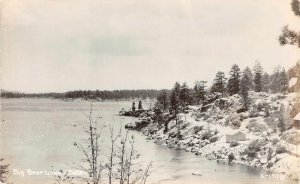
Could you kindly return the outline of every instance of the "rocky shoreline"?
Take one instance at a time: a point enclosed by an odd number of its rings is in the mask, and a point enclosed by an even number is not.
[[[293,136],[299,135],[299,131],[292,128],[288,130],[281,135],[276,129],[272,129],[270,124],[275,123],[278,118],[274,115],[278,110],[279,104],[292,102],[292,96],[288,97],[283,97],[279,95],[252,94],[253,98],[257,99],[253,105],[252,109],[261,109],[254,112],[234,113],[238,110],[235,103],[238,97],[234,96],[227,99],[217,100],[203,110],[203,106],[189,106],[184,113],[180,113],[177,117],[180,127],[177,126],[173,116],[166,112],[154,112],[156,111],[138,114],[139,120],[126,125],[126,129],[141,131],[150,140],[162,145],[177,149],[182,149],[205,157],[211,160],[216,160],[217,162],[234,163],[263,168],[273,173],[277,173],[294,181],[299,181],[300,165],[299,157],[296,146],[292,143]],[[246,139],[242,141],[235,141],[227,142],[226,137],[240,131],[246,135]],[[264,108],[260,108],[261,103],[265,103],[269,106],[271,115],[267,117]]]

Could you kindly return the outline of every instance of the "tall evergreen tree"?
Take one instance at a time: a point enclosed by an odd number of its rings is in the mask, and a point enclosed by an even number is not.
[[[219,73],[218,71],[214,80],[214,83],[211,89],[211,92],[215,92],[222,93],[222,96],[223,98],[226,91],[226,80],[224,72],[219,71]]]
[[[285,93],[288,89],[289,85],[289,81],[287,73],[284,68],[283,68],[281,72],[280,73],[281,90],[282,93]]]
[[[162,90],[159,94],[157,98],[157,104],[158,108],[162,109],[163,110],[167,110],[169,106],[169,103],[168,94],[167,90]]]
[[[250,89],[251,85],[251,80],[249,76],[249,73],[246,72],[248,72],[246,68],[243,73],[243,74],[240,85],[240,94],[242,98],[242,101],[244,105],[244,108],[247,110],[249,106],[250,103],[249,94]]]
[[[248,67],[247,66],[243,72],[243,75],[247,75],[250,81],[249,84],[249,89],[252,90],[254,89],[253,74],[250,68]]]
[[[267,94],[270,90],[270,77],[268,73],[266,72],[265,72],[262,77],[262,90],[263,92],[267,92]]]
[[[135,103],[133,100],[132,107],[132,111],[135,111],[136,110]]]
[[[254,90],[257,92],[261,92],[262,90],[262,81],[263,69],[259,62],[256,62],[255,66],[254,67]]]
[[[177,137],[181,136],[180,135],[180,126],[177,115],[178,115],[181,105],[180,101],[180,97],[181,87],[179,83],[177,82],[176,82],[171,92],[170,99],[170,105],[171,109],[170,107],[171,112],[175,117],[175,123],[177,127]]]
[[[185,81],[181,87],[180,93],[179,97],[183,108],[190,104],[191,100],[190,92],[188,86],[186,82]]]
[[[140,100],[139,99],[138,109],[141,110],[143,109],[142,105],[142,101]]]
[[[206,81],[197,81],[195,84],[194,89],[195,95],[194,95],[196,100],[196,104],[199,104],[202,100],[202,103],[205,99],[205,93],[206,95],[205,88],[206,86],[204,85],[208,82]]]
[[[231,69],[229,74],[230,76],[230,78],[229,78],[227,87],[229,95],[231,95],[238,94],[240,89],[240,80],[241,74],[239,66],[236,64],[234,64]]]
[[[177,115],[179,111],[180,105],[180,96],[181,86],[179,82],[176,82],[171,92],[170,97],[170,109],[171,113]]]
[[[201,98],[199,94],[200,92],[200,87],[197,83],[197,81],[194,86],[194,93],[193,97],[194,97],[195,104],[198,104],[196,105],[200,104]]]
[[[277,93],[281,92],[282,86],[281,87],[282,82],[281,77],[281,72],[282,68],[281,66],[277,66],[274,70],[271,76],[270,88],[272,92],[273,93]]]

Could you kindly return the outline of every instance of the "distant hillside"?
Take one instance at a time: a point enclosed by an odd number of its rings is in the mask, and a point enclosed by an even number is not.
[[[82,90],[70,91],[63,93],[57,93],[53,92],[45,93],[30,93],[14,92],[1,89],[1,97],[4,98],[47,98],[68,99],[79,99],[77,98],[84,99],[111,100],[130,99],[135,98],[139,98],[143,99],[148,98],[156,98],[157,96],[161,91],[161,90],[146,89],[134,90],[116,90],[110,91],[106,90],[102,91],[98,90],[90,91],[92,90]]]

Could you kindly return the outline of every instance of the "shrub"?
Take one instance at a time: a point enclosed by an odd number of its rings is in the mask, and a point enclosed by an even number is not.
[[[251,131],[256,132],[263,132],[267,130],[267,127],[263,124],[256,122],[249,122],[249,124],[245,127]]]
[[[287,151],[286,147],[283,145],[277,145],[276,150],[276,152],[277,154],[286,153]]]
[[[176,135],[178,140],[183,140],[183,135],[182,134],[178,134]]]
[[[256,157],[257,153],[258,152],[262,149],[261,148],[265,143],[265,141],[261,140],[255,140],[251,142],[250,142],[248,146],[245,150],[243,154],[248,156],[248,157],[252,158]]]
[[[271,162],[270,161],[267,165],[267,168],[269,168],[273,167],[274,164]]]
[[[257,117],[259,116],[257,109],[253,108],[249,111],[249,114],[250,118]]]
[[[240,120],[243,121],[245,119],[249,118],[249,114],[247,113],[241,113]]]
[[[250,147],[254,149],[256,151],[260,151],[261,147],[267,144],[267,139],[259,139],[251,141],[248,147]]]
[[[240,119],[237,119],[233,120],[231,124],[232,124],[233,128],[237,129],[240,128],[241,124],[241,120]]]
[[[203,130],[203,126],[196,126],[193,128],[194,134],[196,134],[201,131]]]
[[[206,113],[203,118],[205,120],[209,119],[211,117],[209,113]]]
[[[150,124],[147,128],[150,135],[151,133],[151,135],[158,131],[157,127],[153,124]]]
[[[228,160],[230,164],[235,158],[236,157],[232,154],[234,153],[230,153],[228,156]]]
[[[230,121],[228,117],[225,121],[224,126],[228,126]]]
[[[246,155],[251,158],[255,158],[257,154],[258,153],[254,150],[249,148],[247,148],[245,149],[243,154]]]
[[[189,125],[189,123],[183,123],[183,126],[182,124],[181,129],[184,129],[188,127]]]
[[[219,137],[215,136],[211,137],[210,136],[209,140],[212,144],[213,143],[217,141],[218,141]]]
[[[264,104],[262,103],[258,103],[257,105],[257,109],[258,111],[262,111],[264,106]]]
[[[175,128],[176,128],[176,124],[172,124],[169,129],[171,130]]]
[[[267,154],[267,161],[270,161],[272,157],[273,151],[273,149],[269,148]]]
[[[246,109],[245,108],[241,108],[236,111],[238,113],[246,112]]]
[[[269,127],[273,130],[277,129],[277,124],[275,120],[277,118],[271,117],[267,117],[269,118],[265,118],[264,121]]]
[[[280,141],[279,138],[273,138],[272,140],[272,144],[275,145]]]
[[[203,133],[201,139],[203,140],[207,140],[211,138],[213,136],[210,131],[207,131]]]
[[[269,117],[270,115],[270,109],[269,105],[265,105],[264,109],[265,115],[265,117]]]
[[[9,174],[9,164],[4,164],[4,159],[2,158],[0,158],[0,183],[4,182],[3,183],[7,181]]]
[[[238,114],[233,114],[229,116],[226,120],[225,124],[227,127],[230,123],[231,124],[233,128],[239,128],[241,124],[240,115]]]
[[[235,141],[231,141],[230,143],[230,147],[235,147],[239,145],[239,142]]]

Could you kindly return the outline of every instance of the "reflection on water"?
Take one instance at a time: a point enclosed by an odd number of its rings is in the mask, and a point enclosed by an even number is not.
[[[1,106],[1,120],[4,120],[1,126],[1,143],[0,148],[2,157],[6,158],[10,163],[11,168],[22,170],[30,169],[35,170],[51,170],[51,165],[55,168],[65,168],[68,163],[81,158],[80,154],[73,145],[74,141],[81,139],[83,135],[82,130],[78,125],[86,121],[84,114],[90,111],[90,102],[65,102],[57,100],[35,99],[3,99]],[[260,169],[234,164],[224,164],[211,161],[188,152],[168,148],[146,140],[140,133],[135,132],[131,132],[136,138],[136,148],[141,155],[145,163],[153,161],[153,165],[151,174],[149,182],[170,183],[220,183],[225,184],[240,183],[244,184],[249,183],[277,183],[277,181],[261,179],[260,175],[261,171]],[[94,112],[101,117],[101,123],[112,124],[116,127],[122,127],[127,122],[134,121],[134,118],[124,118],[117,115],[119,110],[123,108],[128,109],[131,107],[131,102],[93,102]],[[10,177],[15,183],[30,184],[53,183],[53,178],[45,175],[37,176],[18,176],[14,175]],[[108,143],[109,137],[108,131],[104,131],[103,137],[104,141],[104,145]],[[192,173],[200,173],[201,175],[192,175]]]

